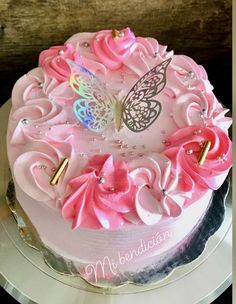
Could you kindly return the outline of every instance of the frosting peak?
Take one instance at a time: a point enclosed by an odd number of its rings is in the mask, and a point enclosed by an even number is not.
[[[97,33],[92,41],[92,47],[93,51],[105,66],[111,70],[115,70],[119,69],[122,65],[125,59],[129,54],[131,50],[132,45],[134,44],[136,39],[134,34],[128,27],[118,32],[117,37],[113,37],[112,31],[108,30],[101,31]]]

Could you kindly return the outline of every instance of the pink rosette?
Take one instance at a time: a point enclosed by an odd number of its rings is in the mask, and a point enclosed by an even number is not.
[[[58,124],[65,123],[68,114],[63,109],[63,107],[58,104],[52,102],[45,98],[28,101],[25,105],[17,109],[11,113],[11,122],[12,122],[10,130],[11,132],[11,144],[24,144],[27,137],[39,138],[52,126]]]
[[[25,147],[23,152],[19,150],[19,155],[16,159],[13,165],[13,173],[14,179],[23,191],[32,198],[38,201],[43,202],[54,208],[61,208],[61,202],[68,193],[69,188],[68,185],[68,178],[74,175],[79,169],[79,164],[78,160],[69,143],[60,143],[60,149],[57,148],[49,143],[41,141],[36,141]],[[66,168],[60,177],[57,185],[53,186],[50,185],[50,181],[55,171],[59,166],[61,162],[65,157],[69,158],[69,162]]]
[[[169,137],[166,142],[168,146],[166,148],[163,152],[172,162],[175,167],[180,171],[183,178],[192,178],[196,184],[196,185],[205,189],[208,188],[215,190],[221,186],[225,179],[232,164],[232,143],[224,131],[217,127],[190,126],[179,130]],[[203,165],[198,165],[198,159],[203,146],[206,141],[211,141],[211,146]]]
[[[98,58],[105,66],[111,70],[116,70],[121,68],[126,57],[130,54],[132,45],[135,43],[135,35],[131,32],[130,28],[126,28],[120,31],[123,34],[115,40],[112,36],[112,30],[107,30],[101,31],[96,34],[91,43],[92,50]]]
[[[80,226],[98,229],[100,228],[111,229],[117,229],[125,223],[124,215],[131,211],[134,207],[134,202],[135,188],[130,177],[129,177],[127,165],[121,161],[113,161],[113,157],[110,155],[95,155],[88,163],[86,167],[82,170],[81,175],[70,180],[69,183],[71,190],[70,195],[65,198],[62,210],[62,216],[67,219],[73,219],[72,228],[75,229]]]
[[[66,59],[69,59],[75,62],[82,64],[81,58],[79,53],[74,47],[72,44],[67,43],[66,45],[62,46],[54,46],[46,50],[42,51],[39,57],[39,66],[40,66],[44,69],[46,73],[60,82],[68,81],[69,80],[71,71]]]
[[[152,153],[140,159],[131,161],[128,165],[130,171],[130,175],[134,181],[135,184],[138,189],[136,193],[135,204],[136,210],[139,217],[145,224],[150,225],[155,224],[161,220],[165,216],[172,217],[176,217],[180,215],[186,199],[192,196],[194,185],[193,181],[189,178],[185,180],[180,177],[177,171],[173,168],[170,160],[163,155],[156,153]]]
[[[46,74],[42,68],[35,68],[19,79],[15,84],[13,88],[12,95],[12,103],[14,108],[16,108],[25,105],[28,101],[43,98],[47,98],[50,94],[59,84],[58,80],[52,78]]]
[[[212,92],[203,94],[200,90],[193,90],[183,94],[176,98],[175,103],[173,103],[173,118],[179,127],[181,128],[192,125],[199,125],[212,126],[216,125],[225,131],[227,131],[231,124],[233,120],[229,117],[225,117],[225,116],[229,110],[222,107],[219,103],[215,96]]]

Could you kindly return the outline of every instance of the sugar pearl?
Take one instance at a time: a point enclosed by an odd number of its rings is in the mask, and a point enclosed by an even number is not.
[[[63,55],[64,54],[64,50],[59,50],[58,53],[58,55]]]
[[[187,74],[188,79],[189,78],[193,78],[194,76],[194,72],[193,71],[189,71]]]
[[[104,184],[105,182],[105,181],[104,177],[99,177],[98,180],[98,184]]]
[[[185,152],[189,155],[193,154],[193,150],[191,149],[189,149]]]
[[[86,48],[90,46],[91,45],[87,42],[84,42],[83,44],[84,45],[82,46]]]
[[[21,123],[25,125],[29,123],[29,120],[26,118],[25,118],[21,120]]]
[[[120,39],[121,38],[125,36],[123,35],[125,35],[123,31],[120,31],[118,35]]]
[[[167,190],[165,189],[162,190],[162,195],[165,196],[167,195]]]

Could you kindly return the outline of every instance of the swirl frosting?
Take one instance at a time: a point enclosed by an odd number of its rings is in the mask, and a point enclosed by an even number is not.
[[[23,153],[18,156],[15,161],[13,167],[14,178],[23,191],[28,195],[37,201],[43,202],[54,208],[61,208],[61,202],[68,193],[68,178],[71,178],[79,169],[79,164],[76,155],[71,148],[71,145],[67,143],[60,143],[60,149],[49,143],[35,140],[34,142],[27,146]],[[65,156],[70,157],[70,162],[65,172],[61,177],[57,185],[53,187],[50,184],[50,180],[54,172],[53,172],[59,165],[62,160]]]
[[[125,220],[124,215],[133,209],[134,195],[134,187],[131,179],[128,174],[128,168],[125,162],[119,161],[113,161],[112,155],[96,155],[90,159],[90,160],[79,176],[69,181],[69,184],[71,188],[71,193],[65,200],[62,209],[62,214],[64,218],[73,220],[72,228],[75,229],[82,225],[83,226],[93,228],[100,228],[113,229],[118,228],[124,224]]]
[[[164,218],[180,216],[184,208],[194,201],[209,188],[215,190],[221,186],[232,164],[232,145],[227,135],[227,131],[231,124],[231,118],[225,116],[228,110],[222,107],[212,92],[213,88],[208,80],[206,71],[189,57],[168,52],[166,46],[160,45],[156,39],[150,38],[135,37],[130,28],[122,29],[118,38],[114,39],[110,30],[101,31],[97,33],[82,33],[74,35],[62,46],[51,47],[40,54],[38,67],[19,79],[13,88],[12,97],[13,105],[9,127],[11,156],[9,158],[13,164],[13,173],[16,181],[27,194],[36,200],[44,202],[54,208],[60,209],[64,218],[72,220],[74,229],[80,226],[95,228],[116,229],[128,222],[137,224],[141,221],[147,225],[155,224]],[[98,137],[77,124],[72,107],[74,101],[78,98],[69,85],[70,71],[66,58],[82,64],[106,84],[107,89],[120,100],[143,75],[156,65],[170,57],[173,57],[167,71],[167,85],[158,97],[164,108],[159,118],[164,124],[162,131],[156,129],[160,144],[156,149],[152,144],[153,138],[150,133],[134,140],[135,136],[120,132],[122,140],[127,141],[127,145],[119,144],[118,150],[127,146],[124,153],[118,153],[114,147],[118,139],[110,131]],[[61,177],[57,186],[51,187],[49,183],[53,168],[57,168],[64,157],[70,158],[69,165]],[[198,165],[197,160],[203,144],[207,140],[211,140],[211,148],[203,165]],[[133,155],[141,141],[144,141],[145,151],[154,151],[141,157]],[[118,159],[125,153],[129,156],[125,159],[127,163]],[[104,151],[102,145],[95,147],[100,140],[104,140]],[[82,155],[87,152],[86,160]],[[127,152],[134,145],[134,150]],[[163,151],[164,141],[166,145]]]
[[[135,36],[128,27],[122,30],[121,29],[122,36],[116,38],[115,40],[112,36],[112,31],[108,30],[101,31],[96,34],[92,42],[92,47],[93,51],[99,59],[105,66],[111,70],[115,70],[120,69],[125,59],[130,53],[132,45],[135,43]]]
[[[191,198],[194,186],[191,179],[186,180],[180,179],[178,172],[173,168],[170,160],[166,156],[156,153],[152,153],[140,159],[132,161],[128,164],[130,172],[130,175],[133,179],[137,188],[135,203],[136,210],[138,215],[143,222],[148,225],[157,223],[159,221],[166,215],[172,217],[176,217],[180,215],[186,198]]]
[[[190,126],[179,130],[168,138],[168,147],[163,152],[172,162],[175,167],[183,174],[183,178],[190,177],[193,179],[196,184],[204,188],[209,188],[215,190],[221,186],[232,164],[232,143],[224,131],[217,127]],[[206,159],[203,165],[199,165],[197,161],[204,143],[209,140],[212,143]]]
[[[51,126],[65,122],[67,116],[66,113],[60,105],[53,103],[49,100],[45,98],[39,99],[33,99],[29,101],[24,106],[17,108],[12,115],[12,122],[13,122],[11,127],[12,133],[11,144],[24,144],[27,137],[28,138],[39,138],[43,136],[42,132],[47,130]],[[41,127],[39,131],[39,126]]]
[[[69,59],[75,62],[82,64],[81,58],[79,52],[74,48],[72,44],[68,43],[66,45],[62,46],[54,46],[48,49],[41,52],[39,58],[39,66],[40,66],[46,71],[44,72],[57,80],[57,81],[61,82],[68,81],[70,77],[70,68],[67,62],[66,63],[66,59]]]

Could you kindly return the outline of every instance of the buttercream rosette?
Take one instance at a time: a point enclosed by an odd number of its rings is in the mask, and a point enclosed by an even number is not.
[[[190,127],[183,128],[177,131],[168,138],[168,147],[163,152],[171,161],[184,178],[192,178],[197,187],[208,188],[215,190],[220,187],[225,179],[232,164],[232,144],[228,136],[224,131],[217,127],[189,126]],[[205,160],[204,164],[200,165],[198,161],[203,146],[206,141],[210,141],[211,144],[210,149]]]
[[[41,52],[39,58],[39,66],[43,68],[46,74],[56,79],[57,81],[62,82],[68,81],[69,80],[71,71],[69,66],[66,60],[71,60],[77,63],[82,64],[81,58],[79,52],[75,49],[73,45],[69,43],[64,44],[66,45],[60,46],[55,46],[51,47],[48,49]]]
[[[129,166],[130,174],[137,188],[135,202],[136,211],[139,217],[145,224],[149,225],[157,223],[164,217],[176,217],[181,214],[184,204],[186,198],[191,198],[194,185],[192,179],[184,180],[180,177],[177,170],[172,165],[170,159],[163,155],[156,153],[151,153],[144,156],[143,158],[131,161],[128,165]]]
[[[72,228],[74,229],[80,226],[95,228],[115,229],[120,227],[126,222],[124,215],[134,209],[134,202],[135,188],[133,182],[128,173],[128,168],[125,162],[121,161],[114,161],[112,155],[96,155],[90,159],[88,163],[82,171],[80,175],[70,180],[69,185],[71,188],[71,192],[68,197],[65,198],[62,209],[62,215],[64,218],[72,220]]]
[[[64,198],[69,192],[68,181],[78,172],[80,164],[78,161],[76,154],[68,143],[60,143],[60,148],[45,141],[36,141],[28,146],[27,144],[25,151],[17,157],[13,165],[13,173],[14,179],[23,191],[32,198],[38,201],[43,202],[53,208],[61,208],[61,204]],[[61,176],[56,186],[52,187],[50,181],[55,171],[59,166],[61,162],[66,157],[71,159],[66,169]]]

